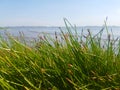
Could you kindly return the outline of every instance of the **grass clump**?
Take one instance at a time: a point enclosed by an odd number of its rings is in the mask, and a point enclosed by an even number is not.
[[[77,33],[76,27],[73,27],[65,18],[65,23],[67,31],[65,34],[62,30],[61,32],[61,36],[59,38],[55,32],[55,38],[53,39],[48,36],[42,37],[40,37],[39,42],[33,42],[32,45],[28,45],[31,43],[22,42],[21,42],[20,38],[16,39],[9,35],[7,35],[7,40],[0,36],[0,89],[7,90],[17,90],[15,89],[22,90],[87,90],[91,89],[98,90],[120,89],[120,44],[119,39],[117,40],[112,40],[110,35],[108,33],[108,38],[105,42],[101,39],[102,35],[103,29],[97,34],[94,37],[88,29],[88,34],[86,38],[82,33],[80,36]],[[72,31],[73,30],[75,31],[74,35]]]

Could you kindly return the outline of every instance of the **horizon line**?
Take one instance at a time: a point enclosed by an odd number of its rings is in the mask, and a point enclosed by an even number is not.
[[[65,25],[57,26],[56,25],[54,26],[50,25],[52,26],[46,25],[35,25],[37,26],[33,25],[13,25],[9,26],[0,26],[1,27],[67,27]],[[80,26],[81,25],[75,27],[101,27],[106,25],[83,25]],[[109,27],[120,27],[120,25],[107,25]],[[68,24],[68,26],[69,26],[69,25]],[[73,26],[74,26],[74,25],[73,24]]]

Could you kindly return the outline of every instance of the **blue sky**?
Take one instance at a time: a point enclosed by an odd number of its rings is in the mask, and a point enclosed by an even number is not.
[[[108,25],[119,25],[120,27],[120,0],[0,0],[0,26],[64,26],[63,17],[67,18],[72,24],[76,24],[78,26],[84,26],[89,25],[96,26],[94,25],[100,26],[98,25],[103,25],[104,23],[105,18],[108,17]]]

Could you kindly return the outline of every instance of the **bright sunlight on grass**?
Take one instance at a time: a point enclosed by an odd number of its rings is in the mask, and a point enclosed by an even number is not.
[[[76,27],[72,26],[66,19],[64,19],[66,27],[67,33],[61,30],[61,34],[59,38],[58,37],[56,32],[55,34],[55,38],[51,38],[50,36],[39,37],[39,41],[33,41],[31,45],[27,43],[26,43],[24,38],[15,38],[8,34],[6,40],[4,37],[0,37],[0,86],[1,90],[90,90],[88,89],[94,90],[92,89],[99,90],[103,89],[105,90],[120,89],[120,43],[119,39],[114,40],[110,38],[112,37],[108,32],[108,37],[106,41],[101,40],[103,30],[107,30],[107,26],[106,25],[101,29],[99,33],[97,33],[94,37],[88,29],[88,34],[86,38],[81,32],[81,36],[77,32]],[[74,34],[71,32],[75,32]]]

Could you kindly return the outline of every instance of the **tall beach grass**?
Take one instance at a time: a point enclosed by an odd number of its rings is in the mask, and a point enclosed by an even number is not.
[[[108,31],[108,37],[106,41],[102,41],[102,36],[103,30],[107,30],[107,26],[105,25],[97,34],[93,36],[90,31],[89,29],[88,31],[88,35],[86,36],[82,33],[79,35],[77,32],[76,27],[71,25],[66,19],[64,19],[67,32],[67,33],[61,30],[60,38],[59,36],[58,38],[57,33],[55,33],[55,38],[51,38],[50,36],[46,36],[40,37],[38,41],[34,41],[30,43],[26,43],[25,39],[21,36],[21,38],[15,38],[8,34],[6,40],[4,37],[0,37],[0,90],[90,90],[88,89],[95,90],[119,90],[120,88],[120,43],[119,38],[114,40]],[[74,30],[74,35],[73,33]]]

